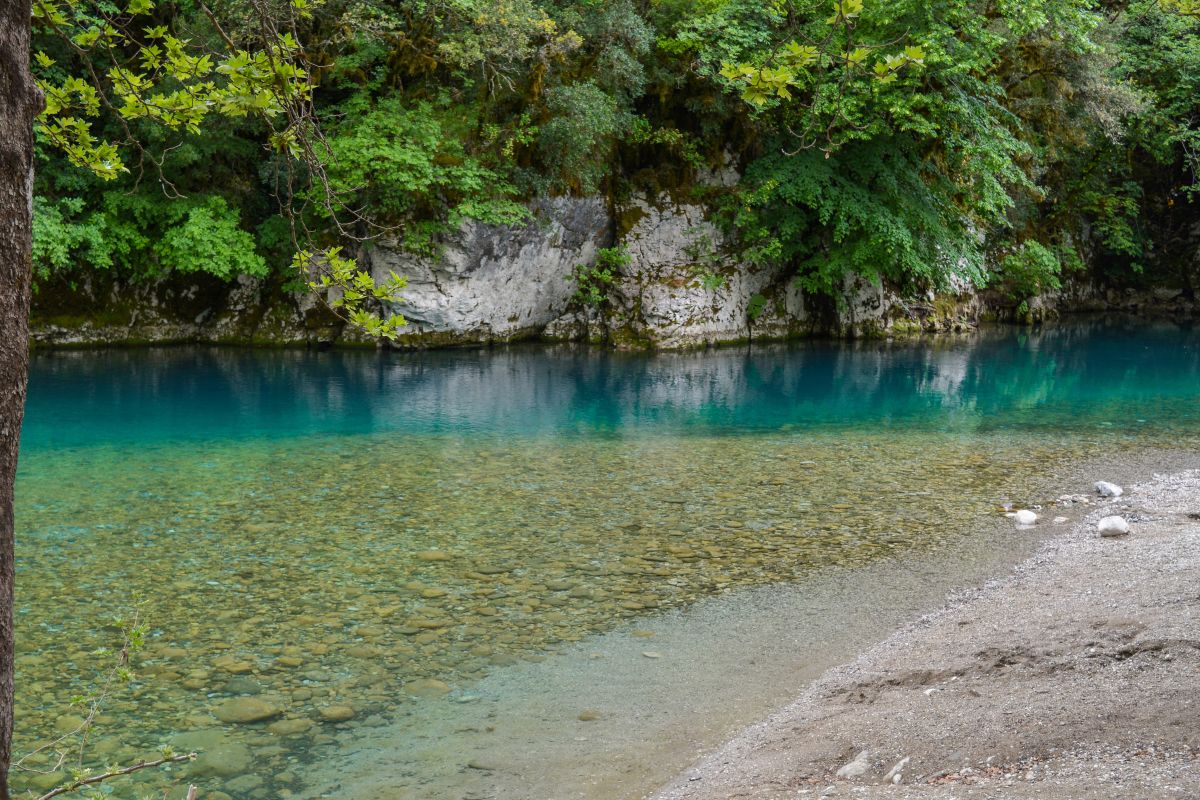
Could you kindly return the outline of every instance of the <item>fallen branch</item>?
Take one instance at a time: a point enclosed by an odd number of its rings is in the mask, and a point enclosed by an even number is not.
[[[75,791],[90,785],[98,784],[113,778],[128,775],[141,770],[178,762],[195,760],[196,753],[165,757],[155,761],[145,761],[120,769],[109,771],[85,778],[80,778],[40,796],[37,800],[46,800]],[[188,798],[195,798],[195,787],[189,787]]]

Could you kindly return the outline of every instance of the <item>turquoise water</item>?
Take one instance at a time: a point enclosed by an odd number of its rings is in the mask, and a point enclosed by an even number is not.
[[[1185,425],[1197,420],[1197,382],[1200,375],[1200,337],[1190,329],[1168,324],[1155,327],[1093,324],[1036,331],[1011,330],[965,339],[847,345],[820,343],[656,356],[529,347],[408,354],[197,349],[116,350],[41,354],[34,359],[23,445],[27,453],[58,447],[187,440],[206,441],[329,434],[395,433],[510,436],[549,435],[740,434],[796,427],[884,425],[970,429],[1086,426],[1101,421]]]
[[[665,355],[639,355],[537,347],[404,354],[183,348],[39,353],[33,360],[18,487],[18,750],[28,750],[74,727],[70,698],[95,687],[109,665],[94,649],[115,643],[110,621],[144,597],[140,612],[152,628],[132,686],[114,690],[85,745],[71,738],[58,748],[87,764],[141,757],[165,742],[203,753],[189,768],[138,776],[117,798],[194,783],[238,798],[304,794],[306,767],[365,731],[430,703],[450,718],[475,683],[520,661],[552,668],[562,648],[627,623],[743,588],[802,581],[830,564],[854,569],[903,553],[933,552],[957,543],[1003,502],[1036,503],[1073,464],[1104,455],[1195,447],[1200,434],[1200,335],[1185,327],[1091,324],[914,342],[812,343]],[[17,784],[39,789],[62,776],[57,760],[42,754],[26,763],[51,775],[21,773]],[[461,796],[413,771],[395,784],[427,797]],[[268,712],[261,721],[231,722],[230,709],[249,698]]]

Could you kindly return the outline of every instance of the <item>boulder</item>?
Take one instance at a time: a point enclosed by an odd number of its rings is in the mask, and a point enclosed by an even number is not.
[[[577,287],[574,276],[576,265],[593,263],[599,249],[611,243],[611,217],[603,197],[537,199],[531,203],[528,222],[517,225],[491,225],[469,219],[443,241],[433,256],[407,252],[397,242],[382,242],[367,255],[373,275],[380,281],[393,271],[408,280],[397,309],[410,323],[401,332],[397,343],[415,345],[482,343],[532,337],[565,312]]]

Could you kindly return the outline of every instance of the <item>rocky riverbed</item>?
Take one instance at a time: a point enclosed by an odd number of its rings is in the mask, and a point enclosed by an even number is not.
[[[1200,469],[1156,477],[1095,505],[1064,537],[1053,539],[1009,577],[953,598],[945,609],[914,622],[852,662],[828,672],[792,704],[732,739],[654,795],[655,800],[706,800],[720,798],[1055,798],[1060,800],[1125,797],[1186,798],[1200,797],[1200,617]],[[1100,537],[1098,520],[1110,515],[1123,516],[1133,529],[1128,536]]]
[[[749,438],[649,439],[632,448],[619,439],[527,440],[518,447],[493,442],[393,436],[253,441],[196,447],[96,448],[28,454],[22,481],[18,672],[21,753],[74,729],[80,720],[69,699],[92,690],[109,662],[92,652],[113,644],[112,617],[126,613],[136,593],[151,627],[133,685],[111,696],[84,748],[86,760],[127,762],[152,755],[163,742],[202,755],[185,769],[138,774],[116,797],[175,790],[190,780],[233,797],[260,798],[300,790],[303,764],[358,745],[369,732],[432,706],[457,729],[464,727],[458,699],[487,674],[524,662],[537,664],[574,643],[632,620],[739,588],[791,581],[823,566],[858,567],[899,552],[933,552],[960,539],[973,520],[995,514],[996,492],[1029,501],[1039,497],[1036,465],[1069,461],[1067,445],[1058,441],[1033,450],[997,442],[987,460],[970,437],[781,434]],[[15,779],[21,790],[41,790],[64,777],[51,758],[34,758]],[[879,476],[872,484],[855,483],[860,471]],[[80,494],[60,491],[72,483],[91,488]],[[314,469],[314,450],[327,460]]]

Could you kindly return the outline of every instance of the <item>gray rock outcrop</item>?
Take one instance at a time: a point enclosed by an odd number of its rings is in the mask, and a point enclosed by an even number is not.
[[[418,256],[394,247],[380,246],[368,253],[369,267],[378,280],[392,271],[407,278],[408,285],[401,294],[405,301],[396,308],[410,322],[400,339],[401,344],[445,344],[505,341],[535,336],[565,311],[575,290],[573,275],[576,265],[593,263],[597,250],[609,243],[611,218],[603,197],[565,198],[542,199],[530,205],[530,220],[522,226],[500,226],[467,221],[444,241],[440,252],[432,256]]]

